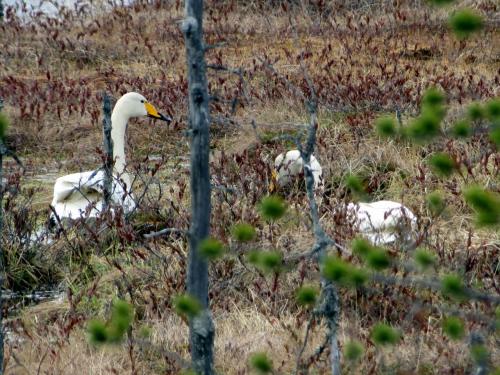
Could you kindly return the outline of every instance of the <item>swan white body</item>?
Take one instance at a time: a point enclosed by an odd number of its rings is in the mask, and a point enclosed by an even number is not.
[[[275,170],[277,174],[276,178],[276,182],[279,187],[284,187],[288,186],[298,179],[296,178],[303,173],[304,163],[299,150],[293,150],[283,153],[277,156],[274,163]],[[321,166],[315,157],[311,154],[310,163],[314,180],[314,186],[315,190],[323,186],[323,174]]]
[[[104,190],[103,186],[104,176],[104,171],[99,170],[72,174],[61,177],[57,179],[54,187],[54,195],[52,203],[56,214],[59,218],[69,218],[76,219],[86,212],[87,207],[90,207],[87,217],[95,217],[102,211],[104,202]],[[132,193],[125,190],[124,185],[114,177],[112,187],[111,201],[123,207],[124,212],[131,212],[136,206]]]
[[[383,200],[369,203],[351,203],[347,204],[347,211],[348,215],[354,215],[354,222],[357,230],[374,245],[388,245],[397,241],[407,244],[412,243],[417,222],[415,216],[410,209],[397,202]]]
[[[139,117],[146,116],[167,121],[171,120],[162,115],[141,95],[133,91],[124,95],[117,101],[112,113],[111,120],[112,129],[111,136],[113,143],[113,155],[115,159],[113,171],[113,176],[111,200],[114,204],[123,206],[124,212],[129,212],[134,209],[136,205],[131,192],[131,180],[125,169],[126,162],[125,153],[125,136],[128,120],[133,117]],[[52,206],[60,219],[76,219],[85,214],[85,217],[95,217],[101,212],[104,202],[104,191],[103,186],[104,174],[103,170],[98,170],[71,174],[60,177],[55,181]],[[86,214],[87,207],[91,210]]]

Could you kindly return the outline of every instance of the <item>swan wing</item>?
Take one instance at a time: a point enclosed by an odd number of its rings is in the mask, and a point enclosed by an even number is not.
[[[405,240],[411,238],[411,232],[416,228],[416,217],[408,208],[398,202],[386,201],[377,201],[379,202],[352,204],[348,204],[348,210],[356,215],[356,223],[358,230],[370,240],[374,244],[379,245],[392,243],[398,239],[401,235]]]
[[[103,186],[104,174],[105,173],[101,170],[70,174],[59,178],[55,181],[52,205],[55,209],[58,216],[62,218],[79,218],[89,205],[95,205],[91,211],[89,216],[95,216],[103,209],[104,190]],[[121,183],[115,177],[112,184],[112,191],[111,200],[115,203],[122,205],[126,213],[135,208],[135,202],[130,192],[127,192]]]

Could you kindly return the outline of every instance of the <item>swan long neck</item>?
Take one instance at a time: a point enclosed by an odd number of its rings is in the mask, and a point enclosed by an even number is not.
[[[130,178],[125,171],[126,160],[125,153],[125,136],[127,125],[129,118],[120,112],[120,103],[117,103],[114,108],[111,117],[112,128],[111,132],[111,136],[113,143],[113,156],[115,160],[114,167],[114,174],[121,177],[127,185],[127,188],[130,189]]]

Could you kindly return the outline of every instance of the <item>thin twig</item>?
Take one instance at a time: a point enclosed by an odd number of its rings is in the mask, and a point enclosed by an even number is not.
[[[185,236],[189,235],[188,231],[176,228],[165,228],[161,230],[156,232],[151,232],[147,234],[144,234],[144,238],[149,239],[158,237],[174,233],[179,233]]]

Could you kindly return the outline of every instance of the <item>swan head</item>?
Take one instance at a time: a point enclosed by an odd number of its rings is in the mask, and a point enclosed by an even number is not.
[[[114,110],[127,117],[127,118],[148,116],[148,117],[165,121],[170,122],[173,120],[169,116],[165,116],[158,112],[154,106],[142,95],[138,93],[134,92],[129,92],[121,97],[116,103]]]

